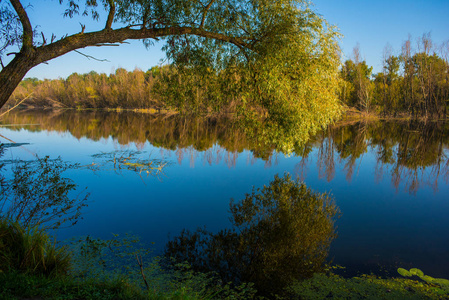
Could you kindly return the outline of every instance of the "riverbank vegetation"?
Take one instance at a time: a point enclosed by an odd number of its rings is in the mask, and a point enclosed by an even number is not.
[[[226,69],[218,73],[209,67],[202,68],[200,72],[193,72],[187,68],[173,65],[155,66],[145,72],[138,69],[130,72],[121,68],[109,75],[99,74],[93,71],[87,74],[72,74],[67,79],[42,80],[27,78],[21,82],[11,97],[10,106],[26,98],[23,105],[29,107],[73,108],[84,109],[95,108],[122,109],[129,109],[154,112],[168,112],[186,114],[215,115],[233,115],[241,113],[242,105],[253,111],[259,111],[263,117],[265,109],[251,101],[245,94],[244,80],[235,70]],[[355,114],[361,113],[365,116],[418,118],[425,119],[441,119],[447,117],[449,102],[449,44],[435,45],[429,34],[425,34],[414,43],[410,37],[404,42],[401,53],[394,55],[392,47],[386,46],[383,55],[381,72],[372,74],[373,67],[369,66],[362,59],[361,51],[358,46],[354,48],[352,58],[345,61],[340,68],[339,79],[328,83],[338,86],[338,96],[342,104]],[[336,109],[335,103],[322,109]],[[317,93],[316,99],[327,96]]]
[[[310,279],[294,280],[284,290],[277,290],[276,296],[262,297],[251,283],[243,283],[237,286],[223,283],[217,275],[193,271],[188,264],[176,264],[176,270],[163,271],[164,266],[159,258],[149,259],[140,257],[141,266],[137,262],[135,254],[148,251],[134,247],[137,240],[128,238],[122,239],[115,237],[110,240],[100,240],[87,237],[73,243],[76,247],[59,246],[43,231],[36,227],[27,229],[16,223],[12,223],[2,218],[0,222],[0,258],[3,263],[5,258],[15,256],[15,263],[0,265],[0,282],[1,290],[0,299],[168,299],[330,299],[358,299],[365,298],[388,299],[446,299],[449,292],[446,286],[435,283],[427,283],[415,278],[382,278],[371,275],[364,275],[348,278],[333,274],[332,269],[314,274]],[[263,272],[259,275],[267,275]]]

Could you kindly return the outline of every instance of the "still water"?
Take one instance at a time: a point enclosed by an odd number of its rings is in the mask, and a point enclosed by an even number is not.
[[[213,232],[230,226],[229,200],[240,200],[254,188],[269,184],[275,175],[287,172],[303,181],[316,192],[330,192],[342,212],[337,224],[338,237],[331,246],[329,260],[346,268],[348,274],[389,271],[393,276],[397,267],[422,269],[425,274],[435,277],[449,278],[449,124],[430,122],[426,123],[384,122],[338,124],[316,135],[303,147],[288,155],[276,152],[274,148],[252,145],[241,130],[225,120],[187,119],[176,116],[158,117],[135,113],[22,111],[18,111],[5,117],[0,128],[0,143],[27,143],[19,147],[8,148],[3,159],[31,159],[37,156],[61,157],[65,161],[81,164],[79,168],[68,171],[64,174],[75,181],[80,191],[86,188],[90,195],[81,220],[75,226],[57,231],[57,239],[62,240],[75,236],[90,236],[108,239],[114,234],[133,233],[152,246],[156,254],[161,252],[169,238],[178,235],[184,228],[194,230],[198,227],[204,227]],[[152,163],[153,169],[141,169],[142,162]]]

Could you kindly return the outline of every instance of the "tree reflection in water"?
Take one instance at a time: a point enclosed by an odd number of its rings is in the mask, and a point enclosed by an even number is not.
[[[244,282],[253,282],[257,290],[263,295],[269,295],[280,291],[293,280],[308,278],[316,272],[322,271],[327,257],[330,245],[336,236],[335,221],[339,214],[339,210],[332,199],[326,194],[314,193],[303,184],[291,179],[290,175],[286,174],[282,177],[276,176],[270,184],[260,189],[255,189],[242,200],[237,202],[231,200],[230,207],[232,228],[213,233],[200,228],[195,232],[184,231],[166,244],[165,256],[173,258],[176,263],[188,262],[195,271],[208,272],[216,272],[223,282],[231,282],[237,285]]]
[[[375,176],[378,181],[382,180],[386,173],[390,175],[393,186],[398,190],[402,183],[410,194],[414,194],[424,185],[430,186],[436,191],[438,187],[438,179],[443,178],[447,184],[449,180],[449,158],[448,154],[449,142],[449,129],[447,123],[431,122],[359,122],[354,124],[336,125],[331,127],[317,135],[302,148],[298,152],[302,154],[302,160],[296,167],[297,176],[301,179],[305,178],[311,151],[314,146],[318,147],[317,163],[320,177],[325,177],[329,182],[334,178],[336,165],[343,163],[347,181],[351,180],[360,161],[369,150],[373,149],[376,161]]]
[[[188,157],[192,168],[200,155],[204,163],[213,164],[224,162],[230,167],[234,167],[238,158],[246,149],[250,154],[248,161],[252,163],[259,158],[264,160],[266,168],[276,163],[279,153],[275,145],[260,143],[249,138],[238,122],[228,118],[205,118],[174,115],[169,116],[151,115],[130,112],[114,113],[102,111],[53,111],[33,110],[10,113],[3,118],[3,123],[12,124],[37,124],[41,126],[26,126],[8,127],[12,130],[26,129],[30,131],[50,130],[62,133],[68,131],[76,138],[86,137],[95,141],[113,136],[114,141],[123,146],[134,142],[140,151],[147,142],[167,153],[174,151],[179,163]],[[436,190],[439,177],[449,181],[449,161],[447,152],[449,147],[449,124],[442,122],[430,122],[383,121],[371,122],[338,123],[312,137],[306,144],[296,147],[293,153],[303,158],[296,168],[296,173],[300,179],[305,179],[313,150],[318,148],[317,155],[319,176],[329,181],[334,179],[336,167],[341,163],[348,181],[352,180],[357,170],[358,163],[369,150],[374,149],[376,162],[375,177],[380,181],[387,173],[391,178],[393,184],[398,190],[402,183],[409,192],[413,194],[423,185],[429,185]]]

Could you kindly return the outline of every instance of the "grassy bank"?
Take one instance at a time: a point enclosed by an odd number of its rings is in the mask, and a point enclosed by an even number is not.
[[[408,121],[415,120],[423,122],[430,121],[446,121],[449,116],[438,118],[434,116],[430,116],[427,118],[420,116],[414,116],[411,114],[405,112],[387,115],[382,113],[378,113],[374,111],[362,111],[355,108],[346,106],[343,111],[343,113],[340,120],[337,121],[338,124],[342,123],[343,124],[354,122],[367,121],[377,121],[381,120],[390,121]]]
[[[220,282],[212,275],[192,272],[188,266],[178,267],[174,270],[164,269],[162,260],[154,259],[150,261],[142,258],[142,253],[131,245],[137,241],[133,239],[111,240],[107,241],[89,238],[78,241],[77,246],[70,248],[57,246],[46,233],[38,229],[24,230],[16,223],[12,223],[2,219],[0,229],[0,299],[253,299],[260,298],[251,283],[234,286]],[[364,275],[352,278],[344,278],[329,272],[315,274],[312,278],[293,283],[279,295],[277,299],[447,299],[449,295],[449,287],[444,280],[429,282],[420,279],[429,277],[417,276],[410,278],[381,278],[371,275]],[[121,266],[115,267],[110,263],[118,260]],[[411,276],[419,272],[404,275]]]
[[[251,293],[246,295],[239,290],[222,295],[215,288],[211,287],[201,290],[196,290],[186,284],[178,283],[178,287],[171,290],[152,290],[148,291],[132,283],[125,278],[119,278],[107,280],[97,280],[93,279],[79,280],[68,276],[49,278],[44,276],[15,272],[0,273],[0,284],[1,288],[0,299],[117,299],[252,299],[257,298]],[[373,275],[363,275],[359,277],[345,278],[332,274],[315,274],[313,278],[294,284],[288,288],[285,295],[277,298],[282,299],[448,299],[449,292],[437,284],[430,284],[417,280],[398,278],[380,278]]]

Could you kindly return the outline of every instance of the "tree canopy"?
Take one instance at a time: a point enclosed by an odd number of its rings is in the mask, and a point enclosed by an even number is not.
[[[105,24],[104,29],[90,32],[82,24],[80,32],[60,37],[46,37],[30,19],[25,6],[19,0],[1,1],[0,8],[1,23],[0,54],[4,57],[14,45],[21,49],[7,65],[3,65],[0,74],[0,107],[4,105],[15,88],[30,69],[39,64],[83,47],[117,44],[130,39],[142,40],[148,48],[156,40],[165,40],[164,48],[171,63],[179,69],[184,76],[211,74],[225,80],[218,84],[222,87],[233,77],[232,89],[239,101],[239,107],[244,114],[263,116],[264,124],[272,134],[265,138],[276,143],[282,139],[286,150],[292,149],[296,142],[303,142],[310,133],[329,123],[338,115],[340,107],[337,97],[339,53],[337,41],[338,33],[309,7],[308,1],[226,0],[185,1],[181,0],[59,0],[61,5],[66,5],[65,17],[74,18],[80,15],[87,15]],[[226,89],[218,89],[216,98],[230,92],[229,83]]]

